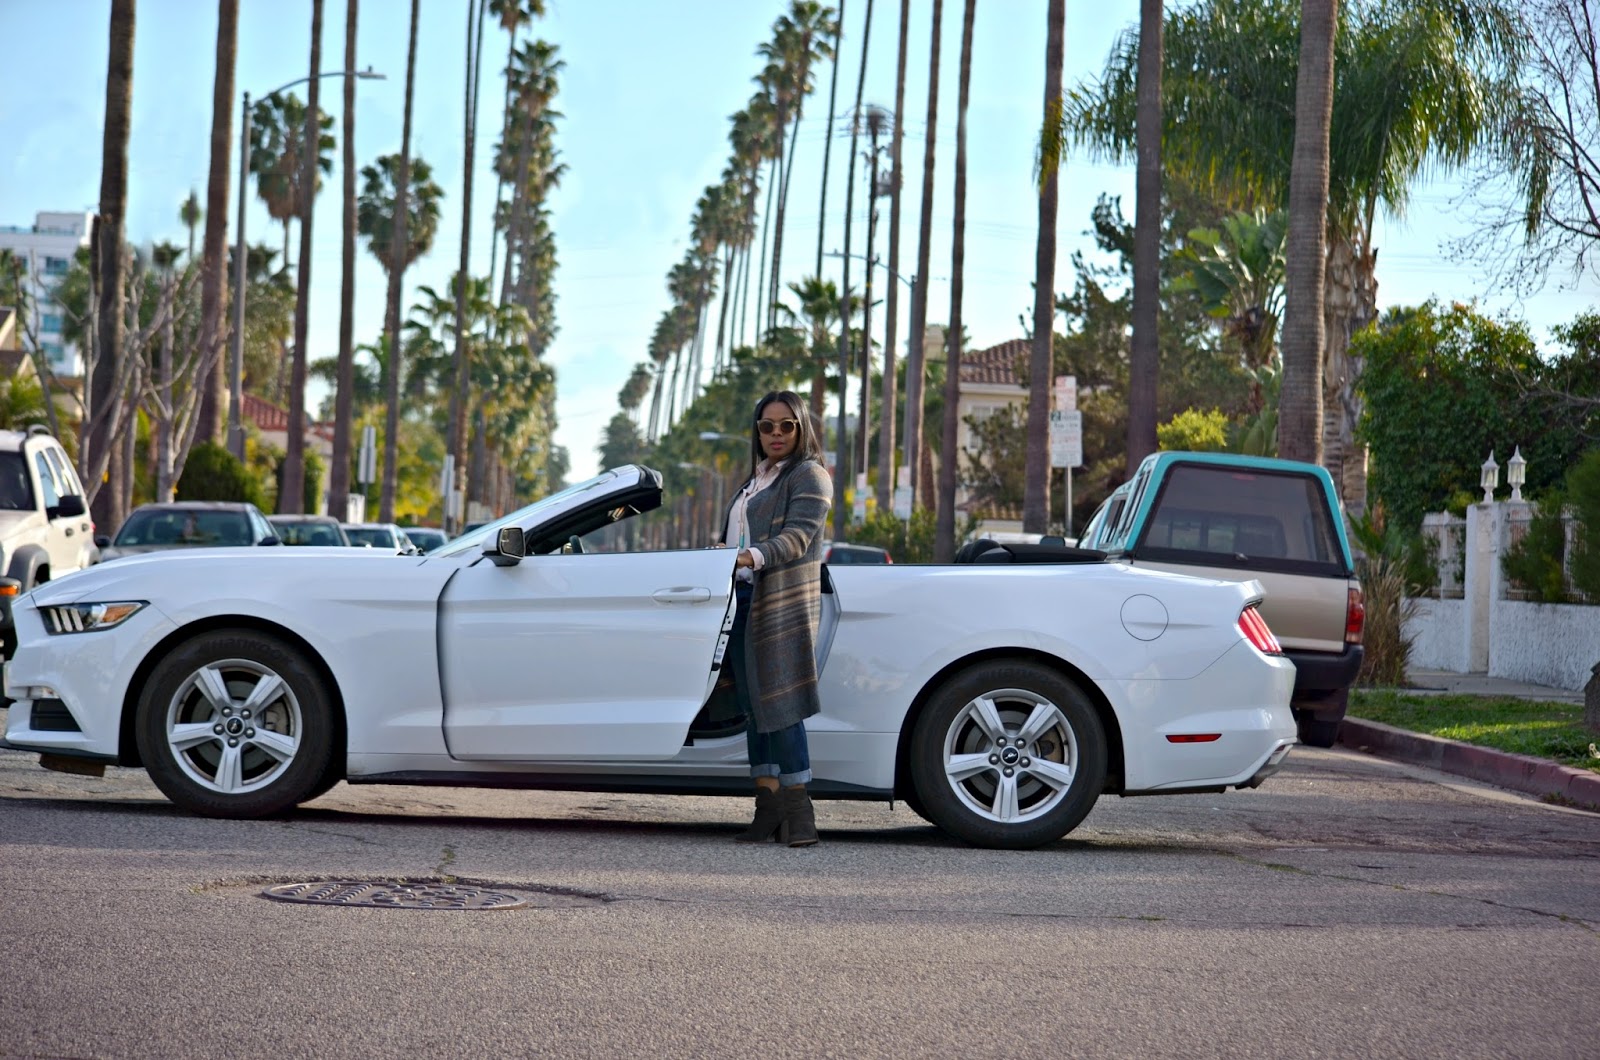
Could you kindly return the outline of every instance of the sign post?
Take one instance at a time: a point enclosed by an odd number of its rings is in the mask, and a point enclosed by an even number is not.
[[[1057,377],[1055,390],[1056,408],[1051,412],[1050,431],[1051,467],[1065,469],[1065,492],[1064,523],[1066,536],[1072,536],[1072,470],[1083,463],[1082,446],[1082,413],[1076,409],[1076,384],[1073,376]]]

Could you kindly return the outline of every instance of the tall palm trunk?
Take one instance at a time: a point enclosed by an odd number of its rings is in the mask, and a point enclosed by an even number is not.
[[[1024,499],[1024,531],[1043,534],[1048,528],[1050,502],[1049,493],[1049,398],[1053,359],[1054,281],[1059,184],[1059,166],[1046,159],[1044,177],[1039,192],[1034,315],[1030,371]],[[1049,0],[1043,120],[1045,130],[1058,128],[1061,114],[1064,53],[1065,0]]]
[[[655,383],[652,396],[648,421],[647,440],[653,443],[658,438],[659,420],[664,388],[665,368],[665,362],[658,362],[655,367]]]
[[[834,42],[827,125],[824,140],[824,155],[819,206],[818,233],[814,274],[821,280],[826,229],[826,205],[831,156],[831,143],[836,115],[836,98],[839,68],[839,47],[842,37],[846,5],[845,0],[839,0],[838,17]]]
[[[962,327],[962,304],[964,288],[964,231],[965,227],[967,116],[970,93],[971,57],[976,0],[965,0],[959,79],[956,159],[954,181],[954,223],[952,249],[952,277],[950,322],[946,340],[946,369],[939,483],[939,504],[935,535],[935,562],[951,563],[955,550],[955,509],[958,461],[957,440],[959,422],[960,372],[963,350]]]
[[[418,28],[420,0],[412,0],[408,50],[401,153],[397,176],[397,185],[387,293],[385,327],[389,349],[387,362],[384,465],[380,502],[380,521],[393,522],[398,476],[398,442],[403,352],[400,339],[401,293],[409,246],[409,198],[411,174],[411,144]]]
[[[1161,235],[1161,97],[1163,13],[1163,0],[1141,0],[1141,17],[1136,89],[1136,192],[1132,324],[1130,345],[1126,469],[1129,476],[1142,460],[1157,447],[1157,392],[1159,368],[1159,266]]]
[[[319,102],[323,0],[313,0],[309,87],[302,166],[302,199],[300,221],[300,250],[294,330],[294,348],[290,371],[286,452],[282,482],[276,508],[279,513],[300,513],[304,506],[304,458],[306,427],[305,391],[307,374],[307,350],[311,285],[313,215],[320,131],[319,120]]]
[[[834,538],[844,541],[851,513],[846,510],[846,490],[853,486],[852,452],[847,423],[849,382],[851,371],[852,346],[850,301],[851,237],[856,162],[866,70],[868,61],[873,0],[867,0],[863,29],[862,47],[854,109],[852,113],[850,157],[847,173],[847,182],[840,312],[841,320],[841,337],[839,347],[839,406],[835,452],[837,467],[834,477]]]
[[[517,34],[514,28],[509,35],[508,56],[506,71],[506,84],[504,96],[501,143],[503,150],[508,141],[513,115],[512,105],[511,72],[515,59]],[[491,255],[488,275],[492,291],[495,276],[499,244],[500,226],[498,221],[505,188],[505,180],[502,174],[497,176],[497,183],[495,199],[495,214],[496,222],[491,225]]]
[[[229,399],[228,379],[221,354],[225,336],[223,322],[227,275],[227,213],[231,172],[237,31],[238,0],[219,0],[209,170],[202,249],[203,261],[200,346],[204,363],[210,364],[196,428],[199,439],[220,442],[223,431],[223,411]],[[174,463],[182,465],[181,454]]]
[[[872,314],[875,265],[875,243],[877,216],[878,152],[879,125],[875,121],[869,124],[870,139],[869,154],[871,161],[868,174],[868,211],[865,279],[864,284],[862,346],[860,361],[861,383],[857,432],[859,440],[859,466],[863,475],[867,473],[871,462],[871,402],[873,391],[871,384],[872,348]]]
[[[767,251],[768,239],[774,229],[774,205],[779,173],[779,160],[775,156],[770,165],[766,207],[762,217],[762,236],[757,285],[756,308],[757,331],[754,342],[759,346],[768,331],[766,298],[769,292],[767,280]],[[779,137],[781,155],[781,131]]]
[[[772,179],[777,197],[769,196],[769,213],[772,218],[773,247],[771,258],[771,274],[763,290],[766,309],[762,318],[766,330],[770,331],[776,322],[776,304],[780,290],[779,281],[784,215],[784,198],[786,178],[785,157],[792,159],[792,151],[785,150],[785,136],[788,131],[788,118],[782,110],[776,116],[777,134],[774,141],[776,152],[773,159]],[[798,117],[794,128],[798,132]]]
[[[1338,485],[1346,510],[1354,518],[1366,511],[1366,451],[1353,436],[1363,408],[1357,389],[1362,366],[1359,360],[1350,356],[1351,337],[1376,317],[1376,252],[1370,248],[1370,237],[1363,243],[1336,225],[1329,234],[1324,285],[1325,348],[1322,381],[1324,407],[1322,421],[1323,463]]]
[[[1333,88],[1333,52],[1338,0],[1302,0],[1300,56],[1296,90],[1295,137],[1291,165],[1288,227],[1285,250],[1285,307],[1282,340],[1283,365],[1277,450],[1280,457],[1309,462],[1321,461],[1323,412],[1322,371],[1325,338],[1324,285],[1326,266],[1326,211],[1330,165],[1329,150]]]
[[[455,303],[454,330],[455,344],[447,424],[447,435],[453,454],[465,411],[465,400],[469,374],[469,351],[466,336],[466,299],[469,282],[473,179],[475,154],[476,120],[484,16],[486,12],[486,0],[468,1],[466,75],[464,93],[464,151],[462,225]],[[461,474],[459,453],[456,455],[456,480],[447,488],[456,489]]]
[[[922,487],[924,411],[925,350],[934,192],[936,129],[938,102],[942,0],[934,0],[932,13],[922,192],[916,278],[912,299],[909,336],[904,429],[906,465],[913,468],[912,481],[914,503],[926,503],[926,495]]]
[[[115,489],[100,489],[108,473],[120,471],[118,438],[123,427],[122,396],[118,383],[123,368],[125,273],[124,245],[127,186],[127,159],[132,86],[135,21],[135,0],[112,0],[110,11],[105,114],[102,147],[102,176],[94,245],[98,294],[94,364],[89,389],[92,403],[86,413],[86,443],[80,456],[84,473],[80,476],[88,492],[95,521],[109,532],[120,526],[126,514]]]
[[[890,165],[891,193],[888,262],[889,277],[885,316],[884,366],[878,465],[877,506],[880,513],[891,512],[895,465],[897,394],[897,333],[902,169],[903,117],[910,9],[910,0],[901,0],[898,40],[897,70]]]
[[[329,513],[342,519],[350,492],[354,396],[354,374],[353,307],[357,225],[356,206],[357,200],[354,134],[355,126],[355,78],[343,78],[342,148],[342,222],[339,345],[336,371],[335,418],[329,484]],[[359,0],[347,0],[344,60],[344,70],[356,70],[356,46]]]
[[[731,244],[724,246],[723,265],[723,285],[720,304],[718,329],[714,354],[714,373],[720,373],[724,366],[725,345],[730,306],[732,301],[735,280],[733,272],[734,253],[735,247]]]

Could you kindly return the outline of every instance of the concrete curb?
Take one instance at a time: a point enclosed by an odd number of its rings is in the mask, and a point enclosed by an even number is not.
[[[1541,797],[1551,796],[1566,804],[1600,812],[1600,774],[1561,765],[1546,759],[1511,753],[1417,733],[1368,720],[1345,717],[1337,741],[1348,748],[1427,767]]]

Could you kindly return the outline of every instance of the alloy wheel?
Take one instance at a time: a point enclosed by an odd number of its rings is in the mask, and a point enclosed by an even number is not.
[[[1003,824],[1017,824],[1044,816],[1066,799],[1080,764],[1077,736],[1061,708],[1046,697],[1022,689],[1006,688],[988,692],[969,701],[956,715],[946,731],[943,758],[945,777],[959,800],[971,811],[987,820]]]

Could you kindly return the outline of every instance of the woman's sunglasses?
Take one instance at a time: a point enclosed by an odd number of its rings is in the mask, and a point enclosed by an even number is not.
[[[785,436],[794,434],[798,427],[798,420],[789,418],[779,420],[761,419],[757,421],[757,426],[761,434],[768,435],[775,433]]]

